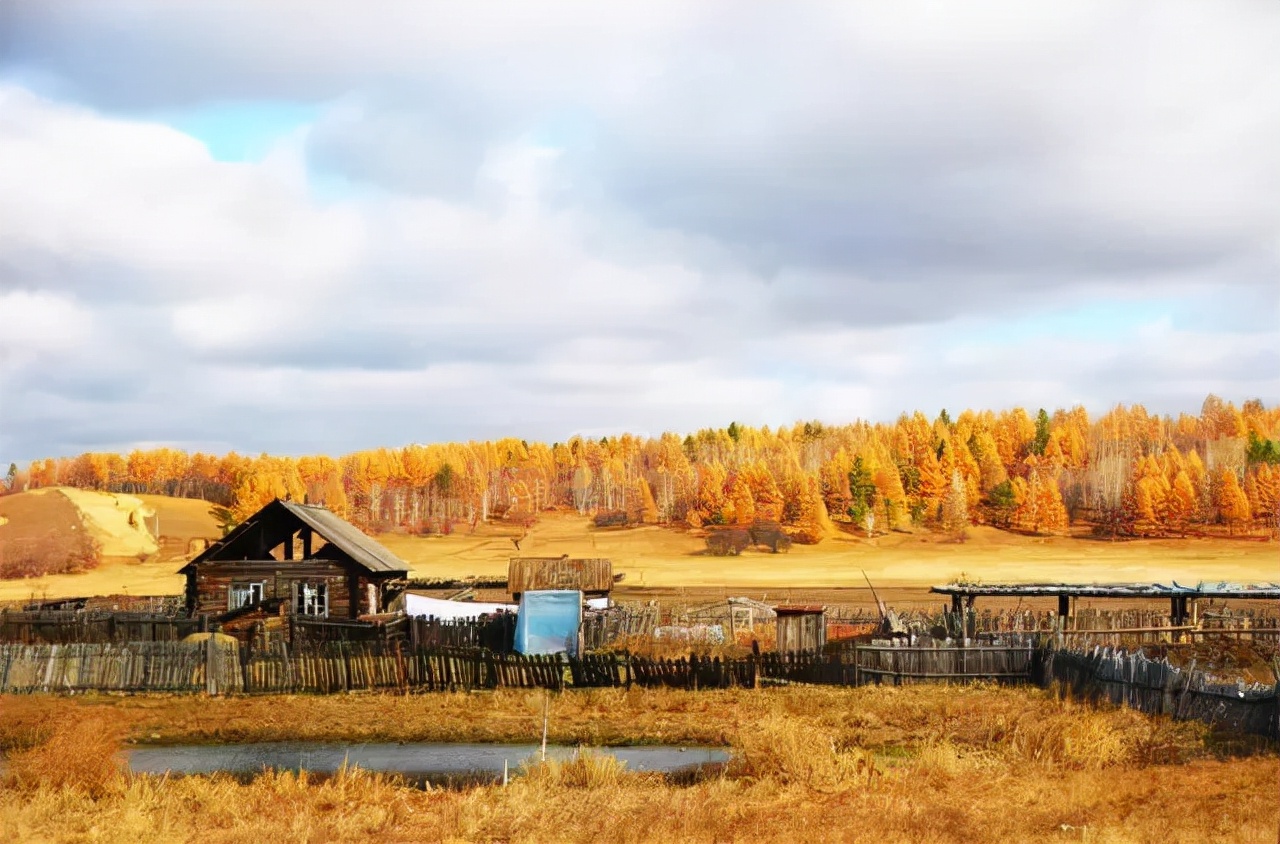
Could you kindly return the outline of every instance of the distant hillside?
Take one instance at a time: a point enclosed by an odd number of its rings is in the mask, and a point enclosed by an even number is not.
[[[0,572],[9,577],[22,577],[92,568],[101,558],[180,560],[200,547],[200,542],[221,536],[218,525],[210,515],[208,502],[154,495],[138,496],[55,487],[0,497]]]

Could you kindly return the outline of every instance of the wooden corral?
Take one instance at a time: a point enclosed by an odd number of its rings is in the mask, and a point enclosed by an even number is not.
[[[324,508],[276,500],[263,508],[180,570],[186,577],[186,606],[191,616],[221,616],[268,602],[285,607],[285,614],[321,618],[354,619],[362,615],[378,613],[403,588],[409,567],[379,544]]]
[[[966,635],[971,635],[975,620],[973,610],[976,598],[988,596],[1030,598],[1056,597],[1058,602],[1056,627],[1061,631],[1078,634],[1084,632],[1091,622],[1077,615],[1077,605],[1080,598],[1125,600],[1142,599],[1169,600],[1169,614],[1154,621],[1149,617],[1138,626],[1121,631],[1111,626],[1111,632],[1172,634],[1176,641],[1200,627],[1199,602],[1255,600],[1272,602],[1280,598],[1280,584],[1258,585],[1225,583],[1182,586],[1174,582],[1169,585],[1153,583],[1073,584],[1058,583],[1036,584],[984,584],[956,583],[932,587],[931,592],[951,596],[953,615],[959,618],[969,617]]]
[[[775,606],[777,625],[777,653],[782,654],[821,653],[826,643],[825,608],[821,606],[799,605]]]
[[[518,599],[525,591],[551,590],[578,590],[589,596],[607,596],[611,590],[614,582],[611,560],[595,558],[570,558],[567,554],[559,557],[512,557],[509,562],[508,587],[513,599]]]

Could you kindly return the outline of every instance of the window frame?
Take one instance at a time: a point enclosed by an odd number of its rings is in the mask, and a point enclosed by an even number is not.
[[[329,583],[325,580],[306,581],[295,581],[293,591],[294,595],[293,610],[295,615],[316,618],[329,618]],[[314,590],[312,595],[307,594],[309,589]]]
[[[228,586],[228,611],[236,610],[248,606],[262,602],[266,594],[266,580],[261,580],[233,580]],[[245,598],[237,603],[237,595]]]

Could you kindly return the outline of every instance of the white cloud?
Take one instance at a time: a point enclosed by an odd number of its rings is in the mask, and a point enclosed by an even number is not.
[[[12,19],[15,49],[0,72],[0,451],[18,459],[133,442],[224,443],[243,450],[308,451],[503,434],[559,440],[575,430],[688,430],[709,425],[895,417],[902,409],[1145,401],[1157,410],[1195,409],[1206,392],[1277,400],[1280,338],[1280,75],[1269,71],[1280,15],[1259,6],[974,3],[751,7],[734,4],[513,4],[503,10],[453,5],[387,10],[339,4],[25,4]],[[253,99],[314,104],[316,122],[293,130],[256,163],[216,162],[202,143],[145,115]],[[1151,306],[1112,332],[1053,316],[1080,303]]]
[[[0,373],[28,364],[37,357],[64,362],[81,353],[93,343],[93,318],[90,312],[70,297],[23,290],[0,292]]]

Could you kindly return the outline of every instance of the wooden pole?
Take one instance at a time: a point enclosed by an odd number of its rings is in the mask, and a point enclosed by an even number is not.
[[[1181,720],[1185,705],[1186,697],[1192,681],[1197,661],[1196,659],[1192,659],[1187,671],[1186,681],[1183,686],[1181,694],[1179,698],[1177,708],[1174,714],[1174,720]]]
[[[549,703],[550,699],[549,692],[544,690],[544,705],[541,747],[541,762],[546,763],[547,747],[547,742],[549,719]]]
[[[215,647],[214,634],[210,633],[206,642],[206,692],[211,696],[216,695],[217,691],[217,686],[215,678]]]

